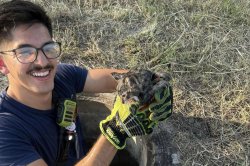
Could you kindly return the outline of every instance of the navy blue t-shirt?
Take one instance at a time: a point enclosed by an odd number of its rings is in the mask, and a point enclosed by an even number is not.
[[[58,145],[59,127],[56,122],[56,111],[55,109],[43,111],[31,108],[15,100],[6,94],[6,91],[3,91],[0,96],[0,166],[19,165],[26,165],[38,159],[42,159],[50,166],[55,166],[58,152]],[[76,93],[82,92],[87,76],[87,70],[72,65],[62,64],[58,64],[57,70],[54,82],[54,87],[53,94],[56,94],[56,98],[71,98],[76,96]],[[80,149],[80,156],[84,157],[82,134],[80,130],[79,120],[77,120],[77,130]],[[71,166],[76,163],[75,149],[71,147],[70,156],[67,165]]]

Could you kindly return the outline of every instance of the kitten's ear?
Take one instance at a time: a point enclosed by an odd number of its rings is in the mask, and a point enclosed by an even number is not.
[[[113,77],[114,78],[117,80],[120,80],[122,78],[124,78],[122,77],[126,74],[125,73],[121,73],[113,72],[111,74]]]
[[[171,81],[171,77],[170,73],[164,72],[156,72],[155,74],[154,72],[151,78],[151,81],[156,82],[161,80],[170,81]]]

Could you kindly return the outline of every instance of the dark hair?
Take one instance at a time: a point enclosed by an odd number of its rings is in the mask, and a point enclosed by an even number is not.
[[[11,39],[11,30],[15,27],[22,24],[29,24],[40,23],[46,26],[52,38],[53,34],[52,33],[52,27],[50,18],[48,16],[43,8],[38,5],[28,1],[18,0],[14,0],[0,4],[0,43],[4,41],[5,40]]]

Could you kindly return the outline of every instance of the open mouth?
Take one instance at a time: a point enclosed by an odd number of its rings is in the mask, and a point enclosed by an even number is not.
[[[34,77],[39,78],[44,78],[48,76],[49,76],[49,75],[54,68],[55,67],[51,64],[49,64],[43,67],[41,66],[33,66],[33,68],[31,68],[31,69],[27,71],[27,75],[28,74]]]
[[[47,77],[49,75],[50,71],[51,70],[46,70],[48,71],[41,71],[37,72],[39,71],[33,72],[31,72],[31,75],[35,77]]]

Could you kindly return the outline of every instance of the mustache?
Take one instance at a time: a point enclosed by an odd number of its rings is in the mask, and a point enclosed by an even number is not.
[[[45,66],[36,65],[32,66],[33,67],[26,72],[29,73],[30,73],[34,71],[39,71],[44,69],[49,70],[55,69],[53,68],[55,67],[51,64],[48,64]]]

